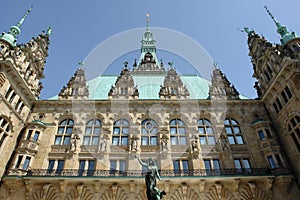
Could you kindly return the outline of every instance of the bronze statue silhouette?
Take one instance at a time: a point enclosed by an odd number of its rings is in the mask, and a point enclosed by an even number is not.
[[[160,181],[161,179],[157,167],[153,159],[151,158],[148,159],[148,164],[141,161],[139,157],[136,156],[136,157],[141,165],[147,168],[147,173],[145,177],[147,192],[146,190],[147,198],[149,200],[161,200],[162,196],[167,194],[165,193],[167,192],[159,190],[156,186],[156,179],[157,177]]]

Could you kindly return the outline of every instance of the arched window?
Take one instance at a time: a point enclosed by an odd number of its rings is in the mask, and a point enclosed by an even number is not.
[[[84,134],[83,139],[83,145],[98,145],[99,143],[99,138],[101,130],[101,121],[97,119],[93,119],[89,121],[88,121],[86,125]]]
[[[58,124],[58,129],[55,138],[55,145],[68,145],[70,144],[70,140],[74,124],[74,121],[71,119],[64,119],[66,120],[61,121],[59,125]]]
[[[157,123],[153,120],[149,119],[147,119],[142,122],[141,127],[141,145],[158,145],[158,139],[157,135],[158,131],[158,127]]]
[[[200,144],[204,145],[208,144],[211,145],[216,145],[215,138],[211,122],[209,120],[205,119],[199,119],[198,122],[198,131],[200,142]]]
[[[9,122],[5,119],[2,117],[0,117],[0,149],[3,143],[4,143],[5,139],[8,135],[11,129],[10,128]]]
[[[225,132],[226,132],[229,143],[230,144],[244,144],[244,142],[240,128],[240,127],[236,120],[235,120],[231,118],[226,118],[224,123],[225,127]]]
[[[288,124],[288,131],[290,135],[291,139],[293,142],[298,152],[300,152],[300,117],[298,116],[294,116],[296,117],[291,118]]]
[[[186,130],[185,126],[183,121],[179,119],[174,119],[169,122],[170,132],[171,141],[171,145],[187,145]]]
[[[128,139],[129,129],[129,125],[128,121],[124,119],[120,119],[120,120],[115,121],[113,128],[113,134],[112,141],[112,145],[117,146],[117,145],[126,146],[128,145]]]

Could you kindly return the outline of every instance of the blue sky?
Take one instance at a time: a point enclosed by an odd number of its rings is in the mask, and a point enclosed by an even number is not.
[[[241,33],[237,28],[250,27],[263,36],[272,43],[279,43],[279,36],[276,32],[276,27],[264,8],[266,4],[277,20],[300,35],[299,12],[300,2],[296,0],[272,1],[228,0],[224,1],[216,0],[205,1],[195,0],[184,1],[174,0],[129,0],[125,1],[109,0],[90,0],[86,1],[72,0],[59,1],[31,0],[22,1],[16,0],[10,0],[1,3],[0,26],[0,31],[8,31],[10,26],[16,24],[32,4],[33,9],[21,28],[22,32],[19,36],[18,43],[27,43],[33,35],[37,35],[51,24],[53,31],[50,40],[49,56],[44,71],[46,78],[42,80],[44,87],[40,98],[44,99],[57,95],[61,89],[68,81],[78,67],[78,62],[85,59],[95,47],[112,36],[125,31],[146,26],[145,19],[146,13],[150,13],[150,26],[174,30],[184,34],[199,43],[209,54],[235,86],[240,93],[251,98],[256,98],[256,92],[253,88],[252,67],[248,54],[247,37],[245,33]],[[132,58],[139,58],[139,51],[134,51],[116,60],[110,67],[118,74],[123,65],[121,60],[128,60],[129,64],[133,62]],[[166,64],[172,55],[162,53],[163,56],[168,56],[164,60]],[[141,36],[136,39],[136,46],[140,46]],[[185,62],[177,61],[173,65],[185,65]],[[110,48],[119,48],[117,44]],[[159,48],[159,40],[156,44]],[[174,60],[178,59],[174,54]],[[179,42],[174,39],[174,43]]]

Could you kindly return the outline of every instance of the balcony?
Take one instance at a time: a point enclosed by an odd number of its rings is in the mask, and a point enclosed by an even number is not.
[[[232,176],[236,177],[239,176],[271,176],[290,175],[290,171],[286,168],[280,168],[280,170],[272,170],[268,168],[249,168],[245,169],[227,169],[209,170],[205,169],[191,170],[160,170],[159,172],[162,177],[200,177],[227,176],[231,177]],[[134,171],[129,171],[107,170],[86,170],[70,169],[54,170],[56,169],[50,171],[46,169],[33,169],[27,172],[26,177],[109,177],[113,178],[124,177],[140,177],[145,176],[146,172],[138,170]]]

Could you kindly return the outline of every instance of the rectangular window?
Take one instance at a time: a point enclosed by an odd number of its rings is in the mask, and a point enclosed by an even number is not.
[[[276,165],[274,160],[272,156],[268,156],[267,158],[271,169],[277,168],[276,167]]]
[[[56,136],[55,141],[54,145],[55,144],[56,145],[60,145],[62,140],[62,137],[60,136]]]
[[[258,131],[258,132],[260,140],[262,141],[265,140],[265,136],[263,131],[261,130]]]
[[[142,137],[141,140],[141,145],[148,145],[148,137]]]
[[[86,160],[80,160],[79,163],[79,167],[78,176],[83,176],[85,170],[85,166]]]
[[[23,170],[27,170],[29,166],[31,158],[31,157],[26,156],[23,166],[22,170],[23,168]]]
[[[33,138],[33,141],[36,142],[38,141],[39,136],[40,132],[39,131],[35,131]]]
[[[115,137],[113,137],[112,140],[112,145],[116,146],[119,145],[119,136]]]
[[[121,160],[120,162],[119,160],[119,173],[123,175],[126,175],[126,161],[125,160]]]
[[[174,136],[176,137],[172,136],[171,137],[171,145],[178,145],[178,137]]]
[[[204,136],[200,136],[200,144],[206,144],[206,137]]]
[[[184,174],[189,174],[189,169],[188,160],[182,160],[182,169]]]
[[[55,161],[56,160],[49,160],[49,162],[47,170],[47,174],[51,174],[54,167]]]
[[[234,159],[235,169],[241,170],[242,168],[242,167],[241,163],[239,159]]]
[[[284,91],[283,92],[282,90],[281,95],[285,103],[289,102],[288,101],[288,98]]]
[[[289,99],[292,98],[292,94],[289,88],[290,87],[285,87],[285,89],[284,89]]]
[[[117,161],[110,161],[110,174],[115,174],[116,173],[116,169]]]
[[[210,160],[204,160],[204,164],[207,176],[208,175],[212,175],[211,168],[212,170]]]
[[[26,139],[29,140],[30,140],[31,136],[33,132],[33,130],[28,130],[28,131]]]
[[[283,167],[283,164],[281,159],[279,155],[277,154],[275,154],[275,157],[279,167]]]
[[[180,174],[180,164],[179,160],[174,160],[173,163],[174,174]]]
[[[89,160],[88,163],[88,167],[87,176],[92,176],[95,170],[95,160]]]
[[[23,156],[19,155],[17,160],[15,168],[19,168],[23,158]]]
[[[221,174],[219,160],[215,159],[213,161],[214,175],[220,175]]]
[[[209,136],[208,139],[208,144],[213,145],[215,145],[216,144],[215,139],[215,137],[213,136]]]
[[[58,160],[57,168],[55,173],[57,174],[61,174],[62,171],[64,167],[64,160]]]
[[[277,98],[276,101],[277,104],[280,111],[283,107],[282,104],[279,98]]]
[[[272,138],[272,137],[271,133],[269,129],[265,129],[266,134],[268,138]]]
[[[279,114],[279,109],[276,103],[273,103],[273,106],[277,114],[278,112]]]
[[[90,143],[90,136],[84,136],[83,141],[83,145],[89,145]]]
[[[150,145],[157,145],[158,143],[157,138],[158,137],[154,136],[150,138]]]
[[[5,95],[5,98],[8,99],[8,98],[13,91],[11,87],[9,87],[9,88]]]
[[[9,102],[12,103],[16,95],[15,91],[14,93],[13,91],[12,94],[9,99]]]

